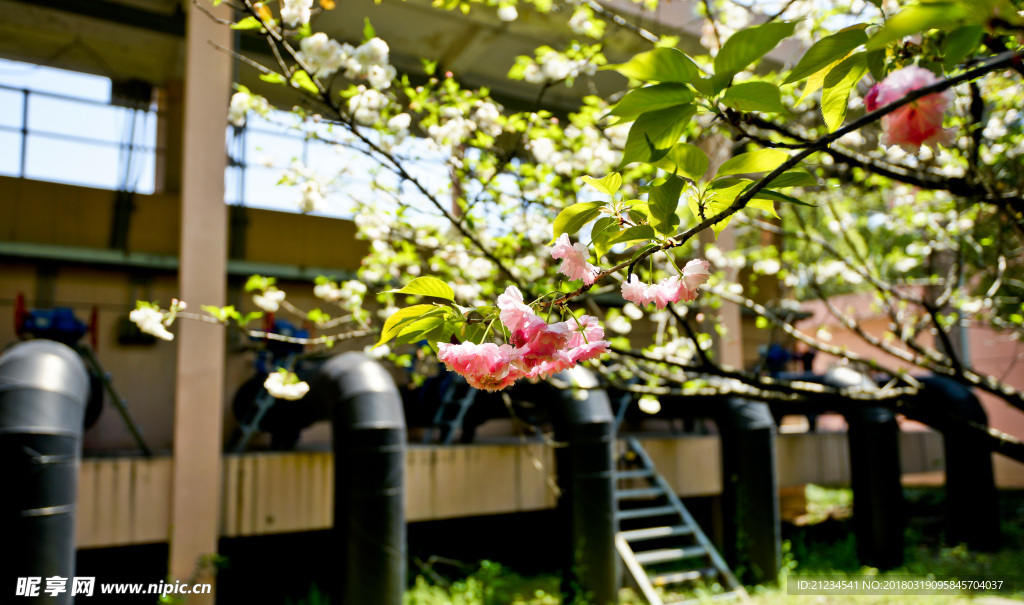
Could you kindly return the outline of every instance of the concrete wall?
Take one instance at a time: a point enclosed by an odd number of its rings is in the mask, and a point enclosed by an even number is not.
[[[30,307],[71,306],[79,318],[88,322],[93,306],[98,308],[97,357],[111,376],[151,447],[164,451],[171,447],[176,341],[142,345],[120,345],[117,340],[119,322],[124,321],[138,299],[156,301],[166,307],[178,294],[177,259],[180,208],[177,197],[166,195],[136,196],[127,254],[108,248],[114,193],[110,191],[12,178],[0,177],[0,192],[5,220],[0,221],[0,347],[16,340],[13,315],[15,297],[21,292]],[[337,274],[356,270],[367,246],[356,238],[352,221],[250,209],[245,258],[237,259],[255,270],[319,268]],[[87,452],[133,450],[136,445],[109,400],[98,422],[85,434],[84,445]],[[235,425],[228,405],[237,387],[253,373],[248,340],[226,332],[229,341],[224,392],[225,433]],[[283,281],[291,301],[304,310],[324,305],[312,296],[312,284],[307,281]],[[240,291],[246,275],[238,274],[229,278],[231,302],[246,311],[255,310],[250,298]],[[326,441],[326,431],[319,428],[310,435],[313,441]],[[204,301],[188,301],[196,311]],[[301,323],[301,319],[282,317]]]

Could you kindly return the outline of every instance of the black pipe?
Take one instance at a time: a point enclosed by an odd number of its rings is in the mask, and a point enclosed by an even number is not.
[[[724,555],[734,569],[742,570],[743,580],[760,583],[777,581],[782,561],[782,543],[775,447],[776,427],[768,404],[737,398],[729,398],[713,415],[720,430],[723,468],[723,490],[722,494]]]
[[[614,542],[616,530],[614,480],[614,453],[615,439],[614,418],[607,392],[597,388],[596,378],[584,368],[578,367],[557,377],[580,386],[581,390],[565,390],[527,399],[538,402],[551,401],[551,416],[556,440],[565,444],[554,451],[559,491],[558,512],[568,530],[565,552],[571,580],[567,587],[574,597],[595,605],[605,605],[618,602],[618,589],[620,584],[619,561]]]
[[[899,449],[899,427],[894,413],[888,408],[877,406],[866,406],[845,412],[849,427],[848,433],[854,513],[853,522],[859,560],[864,564],[883,569],[898,567],[903,561],[905,518],[902,488]],[[839,367],[826,372],[822,382],[830,387],[845,388],[857,387],[867,390],[877,390],[877,385],[866,376],[848,368]]]
[[[943,435],[945,459],[945,472],[946,544],[966,543],[971,550],[998,551],[1001,541],[1001,531],[997,489],[995,484],[992,455],[990,450],[956,427],[945,425],[938,427]],[[930,376],[918,379],[924,387],[918,396],[922,401],[919,407],[927,412],[928,408],[934,408],[987,427],[987,414],[978,399],[969,388],[944,377]]]
[[[343,353],[325,362],[311,383],[310,397],[326,406],[332,419],[335,491],[333,531],[338,541],[337,563],[342,575],[331,587],[331,602],[340,605],[401,605],[406,585],[406,531],[404,501],[404,476],[406,441],[406,430],[401,398],[391,377],[380,364],[360,353]]]
[[[78,354],[64,344],[42,339],[17,343],[0,356],[0,486],[4,487],[0,501],[0,535],[5,546],[0,549],[0,593],[5,601],[16,594],[19,578],[40,578],[33,603],[71,603],[72,578],[75,572],[75,534],[77,490],[83,418],[90,391],[89,376]],[[47,577],[67,578],[67,591],[54,596],[44,592]]]

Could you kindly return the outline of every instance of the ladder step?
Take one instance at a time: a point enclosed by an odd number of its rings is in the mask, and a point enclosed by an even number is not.
[[[628,489],[622,490],[616,490],[616,497],[620,500],[626,499],[649,498],[665,495],[665,491],[659,487],[651,487],[649,488]]]
[[[688,570],[652,576],[650,578],[651,583],[656,586],[663,586],[693,581],[716,576],[718,571],[713,568],[705,568]]]
[[[665,549],[655,550],[635,553],[635,558],[641,565],[645,565],[685,559],[694,557],[705,556],[707,553],[703,546],[694,546],[690,547]]]
[[[659,507],[648,507],[625,510],[617,512],[616,517],[621,520],[624,519],[635,519],[671,515],[673,514],[678,515],[678,510],[672,506],[661,506]]]
[[[628,542],[636,542],[667,537],[680,536],[692,534],[693,530],[689,526],[682,525],[678,526],[666,526],[648,528],[619,532]]]
[[[739,599],[740,595],[738,591],[732,591],[728,592],[715,594],[702,598],[694,598],[677,601],[663,601],[664,605],[696,605],[709,602],[722,601],[729,601]]]
[[[646,469],[639,469],[637,470],[630,470],[616,471],[615,474],[616,479],[624,480],[648,478],[653,477],[654,473],[650,470]]]

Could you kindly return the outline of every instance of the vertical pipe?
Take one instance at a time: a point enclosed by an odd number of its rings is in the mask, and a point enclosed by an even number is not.
[[[406,529],[404,507],[404,478],[406,431],[401,398],[389,374],[376,362],[360,353],[346,353],[327,360],[311,383],[310,397],[328,408],[332,420],[335,490],[333,531],[337,540],[336,560],[342,577],[332,587],[332,602],[341,605],[401,605],[406,585]]]
[[[951,544],[965,543],[972,549],[987,551],[997,550],[1001,542],[1001,531],[997,489],[995,484],[992,455],[989,449],[979,444],[954,426],[942,426],[946,473],[945,492],[946,522],[946,543]],[[987,415],[979,401],[969,388],[943,377],[932,376],[919,379],[924,386],[921,398],[928,403],[921,408],[934,407],[963,419],[987,426]]]
[[[5,547],[0,549],[0,592],[4,600],[14,598],[19,578],[41,578],[32,603],[71,603],[71,580],[75,572],[75,533],[77,489],[83,419],[90,388],[88,374],[79,356],[65,345],[50,340],[34,340],[19,343],[0,356],[0,480],[4,493],[0,500],[0,531]],[[55,595],[45,594],[46,578],[55,576],[67,579],[66,592]]]
[[[26,178],[27,152],[28,122],[29,100],[29,90],[24,88],[23,93],[22,127],[21,132],[22,136],[21,145],[20,169],[18,177]]]
[[[862,563],[884,569],[897,567],[903,563],[904,534],[905,526],[899,450],[899,427],[893,411],[882,407],[862,407],[845,414],[849,427],[848,433],[854,510],[853,523],[857,541],[858,555]],[[868,377],[850,369],[840,367],[829,371],[822,381],[827,385],[840,388],[858,387],[871,390],[878,388]]]
[[[597,382],[593,375],[583,368],[578,367],[559,377],[569,378],[584,390],[563,390],[554,401],[552,416],[556,440],[566,444],[555,451],[558,484],[560,491],[558,510],[569,530],[566,552],[572,580],[568,588],[587,603],[602,605],[618,602],[619,564],[614,542],[616,533],[614,481],[614,451],[615,439],[614,418],[607,393],[596,388]]]
[[[780,515],[775,447],[776,428],[768,404],[732,397],[715,416],[722,436],[724,541],[726,557],[734,569],[742,569],[747,580],[758,582],[773,582],[777,580],[782,560]]]

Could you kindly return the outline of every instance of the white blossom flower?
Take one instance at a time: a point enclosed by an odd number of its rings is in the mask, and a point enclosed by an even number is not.
[[[283,22],[291,27],[295,27],[307,24],[310,19],[313,0],[284,0],[281,9],[281,17]]]
[[[363,125],[368,126],[375,124],[380,120],[380,110],[384,108],[388,102],[388,98],[373,88],[368,89],[364,86],[360,85],[358,88],[358,93],[349,99],[348,107],[357,122]]]
[[[243,92],[235,92],[231,99],[229,111],[229,121],[235,126],[240,127],[244,126],[246,122],[246,118],[249,108],[249,103],[250,97],[249,93]]]
[[[277,312],[286,295],[284,291],[274,288],[266,289],[262,294],[257,294],[253,296],[253,300],[254,304],[264,311],[271,313]]]
[[[341,44],[335,40],[331,39],[324,33],[319,32],[303,39],[300,43],[300,50],[298,54],[303,63],[312,70],[312,76],[319,78],[325,78],[330,76],[346,65],[353,52],[353,46],[346,44]]]
[[[387,123],[387,129],[393,133],[394,133],[396,143],[405,139],[408,135],[411,122],[411,116],[406,113],[401,113],[390,118]]]
[[[502,127],[499,121],[501,116],[500,110],[498,106],[492,102],[478,101],[473,116],[477,126],[480,130],[492,136],[496,136],[500,135],[502,131]]]
[[[164,314],[157,309],[150,307],[143,307],[132,310],[129,315],[129,319],[143,332],[168,341],[173,340],[174,335],[167,330],[163,324],[164,318]]]
[[[645,395],[639,399],[638,403],[640,410],[648,414],[656,414],[661,411],[661,405],[659,400],[652,395]]]
[[[515,21],[518,17],[518,13],[516,7],[511,4],[502,4],[498,10],[498,17],[501,21],[508,22]]]
[[[298,377],[294,374],[284,370],[270,373],[264,383],[264,387],[270,395],[277,399],[292,400],[297,400],[303,398],[308,392],[310,387],[306,382],[298,380]]]
[[[388,89],[397,75],[396,69],[390,65],[372,65],[367,70],[366,78],[369,83],[374,89],[381,90]]]
[[[375,37],[355,49],[354,58],[362,65],[368,67],[374,65],[387,65],[389,58],[389,47],[387,43],[378,37]]]
[[[299,184],[300,197],[297,201],[297,205],[301,213],[308,213],[323,210],[326,205],[321,183],[314,179],[309,179]]]

